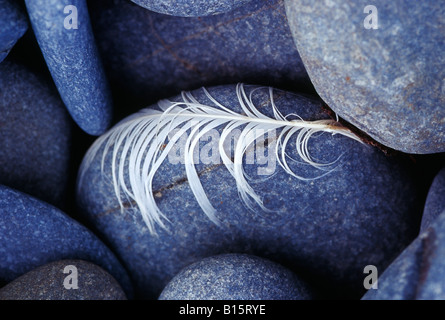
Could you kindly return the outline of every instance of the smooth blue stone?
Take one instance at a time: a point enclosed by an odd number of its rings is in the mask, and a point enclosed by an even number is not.
[[[213,15],[228,12],[252,0],[172,0],[133,0],[131,1],[147,9],[160,13],[176,16],[189,17],[193,17]]]
[[[425,231],[445,209],[445,166],[437,174],[432,182],[428,192],[425,205],[420,228],[420,232]]]
[[[118,282],[106,271],[95,264],[81,260],[59,260],[41,266],[28,272],[9,283],[0,289],[0,300],[126,300],[126,296]]]
[[[378,288],[369,290],[362,298],[362,300],[445,300],[445,208],[433,223],[415,239],[380,276],[378,280]]]
[[[96,264],[111,274],[120,284],[128,296],[132,297],[132,285],[125,270],[110,249],[94,234],[87,228],[58,209],[31,196],[5,186],[0,186],[0,281],[7,283],[28,272],[38,267],[53,261],[65,259],[82,259]]]
[[[61,100],[54,85],[46,77],[31,70],[9,56],[0,66],[0,183],[22,191],[61,208],[65,207],[68,196],[68,187],[72,141],[72,123],[68,113]]]
[[[284,3],[280,0],[253,1],[227,13],[214,16],[195,18],[174,17],[156,13],[137,6],[126,0],[116,1],[93,1],[89,3],[91,19],[96,39],[111,85],[119,119],[154,103],[161,99],[179,94],[181,90],[192,90],[200,87],[242,82],[268,85],[296,91],[314,91],[295,46],[285,16]]]
[[[251,255],[241,254],[223,254],[203,259],[184,268],[169,282],[160,295],[159,300],[311,300],[312,296],[310,286],[288,269],[270,260]]]
[[[28,23],[27,16],[19,5],[17,1],[13,0],[0,0],[0,63],[4,60],[12,48],[16,43],[24,34],[28,28]]]
[[[248,253],[271,259],[309,278],[321,288],[320,295],[331,298],[346,297],[360,298],[363,294],[363,268],[371,263],[383,270],[414,238],[418,232],[422,206],[410,166],[406,166],[400,158],[386,157],[380,150],[339,135],[322,134],[313,136],[309,142],[309,149],[313,158],[325,163],[333,161],[342,155],[334,171],[313,181],[304,181],[291,177],[278,164],[272,176],[258,175],[258,170],[267,166],[262,162],[245,166],[246,173],[256,179],[250,184],[273,213],[266,213],[255,207],[255,212],[248,209],[240,199],[233,178],[223,165],[197,163],[196,167],[205,192],[217,210],[220,226],[216,225],[203,213],[190,189],[183,164],[172,164],[166,160],[154,177],[153,188],[158,206],[171,222],[166,222],[167,230],[157,227],[157,236],[150,233],[134,204],[124,199],[122,213],[112,184],[110,155],[105,157],[103,175],[101,171],[102,153],[98,153],[87,170],[81,170],[84,180],[79,180],[77,197],[80,211],[112,248],[124,263],[136,285],[137,296],[156,299],[163,288],[180,269],[207,256],[231,252]],[[283,114],[297,113],[305,120],[325,119],[330,117],[325,113],[321,101],[278,90],[274,92],[275,104]],[[211,95],[222,104],[240,113],[234,85],[207,88]],[[271,113],[268,87],[253,92],[254,103],[265,113]],[[292,168],[304,177],[317,177],[326,172],[307,165],[299,165],[290,161]],[[200,89],[192,92],[198,101],[213,105]],[[290,157],[300,160],[294,149],[295,140],[291,139],[288,152]],[[247,87],[247,96],[256,87]],[[128,172],[123,173],[128,180]],[[181,100],[177,97],[170,100]]]
[[[91,135],[100,135],[108,129],[112,120],[112,97],[96,45],[89,18],[87,5],[85,0],[27,0],[25,2],[33,29],[42,52],[61,97],[75,122],[86,132]],[[78,29],[65,29],[65,21],[73,11],[64,12],[64,8],[69,5],[75,6],[77,10]]]
[[[436,0],[414,1],[398,0],[394,1],[378,0],[372,2],[365,0],[334,0],[329,2],[305,0],[297,1],[285,0],[287,17],[299,52],[313,84],[319,95],[335,112],[385,146],[407,153],[426,154],[445,152],[445,54],[444,18],[445,6]],[[364,13],[364,9],[369,5],[374,5],[377,10],[377,29],[366,29],[363,22],[370,12]]]

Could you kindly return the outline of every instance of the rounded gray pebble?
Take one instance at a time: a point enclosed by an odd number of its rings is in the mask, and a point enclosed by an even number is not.
[[[9,283],[0,290],[0,300],[126,300],[125,294],[116,280],[107,272],[100,267],[92,263],[81,260],[62,260],[49,263],[30,271]]]
[[[308,285],[294,273],[282,266],[269,260],[250,255],[240,254],[224,254],[207,258],[186,267],[177,274],[162,291],[159,300],[305,300],[313,298]]]

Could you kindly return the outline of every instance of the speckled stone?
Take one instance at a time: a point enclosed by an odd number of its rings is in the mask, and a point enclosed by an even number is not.
[[[111,95],[94,38],[89,18],[87,5],[85,0],[25,0],[26,5],[34,33],[61,97],[74,120],[86,133],[93,135],[99,135],[106,131],[112,122],[112,100]],[[69,9],[64,14],[66,6],[73,6],[77,8],[77,30],[73,25],[75,19],[75,11]],[[72,16],[74,20],[65,20],[70,18]],[[71,29],[65,28],[71,25]]]
[[[53,84],[49,83],[47,79],[8,57],[0,66],[0,183],[20,190],[61,208],[65,205],[67,196],[69,163],[71,154],[72,122]]]
[[[252,1],[230,12],[214,16],[195,18],[174,17],[149,11],[126,0],[115,1],[91,1],[89,5],[92,23],[96,38],[115,98],[116,114],[127,115],[154,103],[158,100],[176,95],[182,90],[190,90],[204,86],[241,82],[261,84],[300,91],[314,91],[296,48],[285,16],[284,3],[280,0],[270,0]]]
[[[12,0],[0,0],[0,63],[5,59],[9,52],[16,43],[24,34],[28,28],[28,21],[26,15],[22,9],[16,1]]]
[[[442,212],[430,226],[422,232],[380,276],[378,280],[378,289],[374,290],[370,290],[361,298],[364,300],[445,300],[445,208]]]
[[[46,264],[31,271],[19,277],[0,289],[0,300],[126,300],[126,296],[119,284],[110,274],[100,267],[92,263],[81,260],[61,260]]]
[[[251,1],[252,0],[133,0],[131,1],[143,7],[156,12],[176,16],[189,17],[193,17],[213,15],[227,12],[232,10]]]
[[[430,187],[427,197],[425,205],[421,223],[420,232],[425,231],[431,224],[445,209],[445,166],[438,173],[434,179]]]
[[[273,213],[264,213],[257,207],[253,213],[240,200],[233,178],[223,165],[197,163],[197,170],[207,196],[218,211],[219,227],[203,213],[190,190],[182,163],[173,164],[166,160],[154,177],[153,188],[159,208],[168,217],[167,231],[157,227],[157,237],[150,234],[137,209],[132,209],[132,203],[124,200],[122,213],[114,191],[111,176],[110,156],[105,157],[104,175],[101,174],[101,152],[96,156],[78,184],[78,202],[80,210],[116,252],[128,269],[137,287],[138,296],[156,298],[164,286],[181,268],[206,256],[233,252],[254,254],[278,262],[294,270],[298,269],[310,274],[322,286],[329,286],[324,291],[325,296],[336,298],[345,295],[358,298],[363,294],[363,268],[369,264],[377,265],[382,271],[414,238],[418,232],[422,206],[409,168],[398,158],[388,158],[380,150],[339,135],[322,134],[311,138],[308,146],[313,158],[325,163],[333,161],[342,155],[333,172],[321,177],[324,172],[307,165],[291,164],[297,173],[307,177],[320,177],[313,181],[304,181],[291,177],[279,166],[274,170],[272,157],[268,165],[274,175],[258,175],[259,169],[267,167],[263,160],[245,166],[246,174],[253,178],[252,186]],[[283,114],[296,113],[306,120],[328,118],[320,101],[283,91],[274,91],[274,102]],[[240,112],[234,85],[209,87],[210,94],[222,104]],[[268,88],[261,88],[252,93],[254,103],[264,112],[270,114],[271,110]],[[199,101],[213,105],[200,89],[192,92]],[[289,156],[298,160],[298,156],[290,143]],[[247,86],[247,97],[256,86]]]
[[[169,282],[160,295],[159,300],[308,300],[312,298],[309,286],[295,274],[286,268],[272,261],[254,256],[242,254],[223,254],[204,259],[184,268]]]
[[[65,259],[79,259],[89,261],[103,268],[118,280],[128,297],[132,297],[132,285],[125,270],[107,246],[95,235],[85,227],[56,208],[26,194],[4,186],[0,186],[0,258],[0,281],[9,282],[26,273],[38,267],[53,261]]]
[[[391,1],[344,0],[322,1],[315,2],[310,0],[285,0],[288,19],[299,52],[314,86],[321,98],[339,115],[388,147],[408,153],[423,154],[445,152],[445,57],[443,53],[445,49],[444,23],[445,9],[442,3],[432,0],[414,2],[401,0]],[[366,5],[374,5],[377,10],[377,29],[365,29],[364,21],[371,11],[364,12]]]

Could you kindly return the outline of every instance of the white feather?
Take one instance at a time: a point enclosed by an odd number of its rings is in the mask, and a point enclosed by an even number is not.
[[[236,89],[238,100],[244,114],[237,113],[220,103],[203,87],[204,93],[216,107],[201,104],[188,92],[182,92],[182,101],[173,101],[163,100],[158,103],[160,110],[144,109],[119,123],[107,133],[97,139],[85,156],[79,172],[78,188],[82,185],[84,174],[102,147],[102,174],[106,157],[111,151],[112,155],[111,167],[113,188],[120,206],[124,211],[124,203],[135,202],[150,232],[156,234],[155,225],[165,227],[164,220],[168,219],[157,206],[152,186],[155,174],[181,136],[190,131],[185,147],[184,162],[187,179],[197,201],[204,212],[213,222],[218,223],[217,211],[210,202],[202,185],[194,164],[193,155],[201,137],[211,130],[224,126],[218,144],[219,153],[223,164],[233,177],[240,197],[247,207],[253,209],[258,204],[264,211],[268,210],[249,183],[243,167],[243,158],[248,148],[256,141],[264,139],[264,134],[274,130],[281,130],[277,140],[275,156],[279,165],[289,174],[299,179],[308,180],[292,171],[287,161],[290,157],[285,152],[289,140],[296,134],[296,151],[305,163],[320,169],[329,164],[319,164],[312,159],[308,149],[308,142],[312,135],[318,132],[329,132],[333,134],[340,134],[361,142],[359,138],[347,128],[341,126],[334,120],[305,121],[301,119],[288,121],[288,116],[283,116],[275,105],[272,88],[268,89],[274,117],[268,117],[257,109],[252,100],[253,90],[248,97],[242,84],[237,84]],[[231,131],[237,128],[243,128],[235,147],[233,158],[225,152],[224,143]],[[168,137],[174,129],[178,130],[172,137]],[[127,175],[128,181],[124,180]]]

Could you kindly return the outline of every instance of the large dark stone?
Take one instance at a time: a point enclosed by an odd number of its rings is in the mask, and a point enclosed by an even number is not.
[[[17,62],[13,61],[9,57],[0,66],[0,183],[25,192],[61,208],[64,207],[67,196],[71,149],[72,124],[68,114],[53,84],[48,82],[46,78]]]
[[[311,137],[308,147],[314,159],[326,163],[341,157],[329,172],[289,160],[290,165],[299,175],[316,180],[300,180],[289,175],[275,162],[271,150],[266,162],[257,158],[244,166],[247,174],[253,178],[250,184],[273,212],[263,212],[258,206],[251,212],[241,200],[233,178],[224,165],[211,162],[205,165],[202,155],[196,166],[200,180],[211,203],[217,210],[218,226],[203,213],[189,186],[183,164],[174,162],[175,157],[166,159],[154,177],[153,187],[156,203],[169,220],[166,224],[166,230],[156,226],[157,235],[151,234],[134,202],[124,197],[122,212],[115,192],[111,175],[111,152],[105,157],[103,171],[101,165],[104,142],[90,164],[82,169],[77,193],[80,210],[123,261],[136,285],[139,297],[156,298],[171,278],[185,266],[210,255],[233,252],[249,253],[270,259],[312,279],[323,288],[323,297],[361,297],[363,293],[363,268],[371,263],[382,270],[417,236],[420,221],[421,205],[410,170],[400,158],[387,158],[380,150],[343,136],[325,133]],[[306,120],[328,119],[320,101],[283,91],[275,91],[273,97],[278,109],[284,114],[296,113]],[[234,86],[210,87],[209,92],[218,101],[232,110],[241,111]],[[271,114],[270,97],[268,87],[252,91],[255,86],[248,86],[246,94],[252,93],[254,103],[266,114]],[[200,89],[192,93],[201,102],[214,105]],[[301,162],[295,150],[295,141],[293,137],[287,151],[289,156]],[[216,136],[204,141],[198,150],[204,150]],[[123,173],[127,183],[129,167],[126,163]],[[271,147],[275,140],[269,136]],[[176,96],[173,101],[182,99]]]
[[[380,0],[371,2],[363,0],[334,0],[330,1],[286,0],[286,12],[297,47],[308,73],[316,90],[322,99],[339,115],[371,136],[376,140],[386,146],[406,153],[425,154],[445,151],[445,69],[444,5],[434,0],[412,2],[401,0],[392,1]],[[374,5],[378,14],[378,29],[368,29],[364,27],[365,18],[372,12],[364,9],[370,4]]]
[[[312,86],[296,49],[286,20],[283,1],[279,0],[253,1],[225,14],[196,18],[175,17],[151,12],[126,0],[114,1],[90,1],[89,6],[94,32],[115,99],[117,118],[130,114],[159,100],[178,94],[182,90],[191,90],[199,87],[241,82],[270,85],[284,89],[313,92]]]

